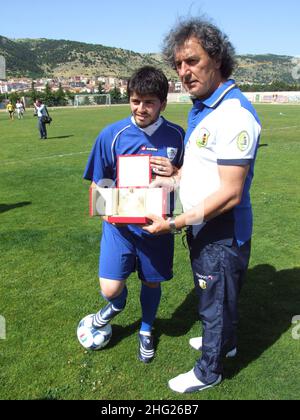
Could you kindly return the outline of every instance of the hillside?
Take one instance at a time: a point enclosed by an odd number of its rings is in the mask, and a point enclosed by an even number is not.
[[[279,81],[294,85],[297,82],[292,78],[293,62],[292,63],[293,57],[268,54],[266,55],[250,55],[238,56],[238,67],[235,73],[235,77],[238,82],[241,83],[269,84],[275,81]]]
[[[64,40],[32,39],[23,39],[13,40],[0,36],[0,54],[6,58],[7,64],[7,77],[17,76],[40,77],[50,76],[50,77],[83,75],[92,76],[109,76],[127,78],[133,70],[145,64],[153,65],[163,69],[169,78],[177,78],[176,73],[165,64],[159,54],[142,54],[131,51],[99,45]],[[293,57],[270,55],[246,55],[237,57],[239,65],[234,76],[239,83],[270,83],[277,80],[292,84],[296,82],[292,77]]]
[[[72,41],[40,39],[33,40],[29,39],[11,40],[0,36],[0,54],[6,58],[7,66],[7,76],[27,76],[31,77],[54,76],[67,76],[84,75],[91,76],[96,75],[101,76],[128,77],[132,72],[132,70],[146,64],[157,66],[163,69],[170,78],[175,76],[174,72],[164,63],[158,54],[144,54],[136,53],[132,51],[98,45],[88,44]]]

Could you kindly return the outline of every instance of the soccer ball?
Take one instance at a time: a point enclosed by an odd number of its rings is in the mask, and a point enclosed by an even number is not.
[[[104,348],[109,342],[111,338],[112,334],[112,329],[110,323],[101,328],[97,328],[93,327],[92,323],[94,315],[92,314],[82,319],[79,323],[77,329],[77,336],[80,343],[84,348],[91,350],[98,350]]]

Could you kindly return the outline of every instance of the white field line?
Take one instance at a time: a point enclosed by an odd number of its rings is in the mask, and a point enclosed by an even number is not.
[[[0,162],[0,165],[8,165],[13,164],[24,163],[41,160],[54,159],[68,157],[80,155],[88,154],[91,152],[89,151],[83,151],[85,152],[80,152],[65,154],[55,155],[40,157],[30,159],[14,161],[9,160],[7,161]]]
[[[264,129],[263,127],[263,131],[283,131],[294,128],[300,128],[299,124],[298,126],[290,126],[284,127],[274,128],[270,128]]]

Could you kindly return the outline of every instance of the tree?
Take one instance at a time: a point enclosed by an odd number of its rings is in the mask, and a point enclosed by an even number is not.
[[[104,86],[103,82],[99,82],[98,87],[98,93],[101,94],[105,94]]]
[[[28,96],[30,97],[32,102],[35,102],[38,97],[37,91],[35,89],[35,84],[34,80],[32,80],[31,87],[31,89]]]
[[[66,98],[67,102],[69,101],[73,102],[71,103],[74,104],[75,94],[76,93],[71,92],[68,90],[64,93],[66,94]]]
[[[66,95],[62,87],[61,82],[59,85],[59,88],[55,95],[55,105],[61,106],[65,106],[67,103]]]
[[[9,94],[9,100],[15,105],[17,101],[19,98],[19,94],[17,92],[13,92]]]
[[[112,90],[109,91],[109,92],[111,96],[112,103],[118,103],[121,99],[121,93],[119,88],[115,86]]]
[[[51,106],[55,105],[55,101],[54,96],[53,94],[50,86],[49,83],[47,83],[45,89],[44,98],[44,102],[45,100],[46,105]]]
[[[129,103],[129,98],[128,93],[126,90],[123,94],[122,99],[122,101],[126,102],[124,103]]]

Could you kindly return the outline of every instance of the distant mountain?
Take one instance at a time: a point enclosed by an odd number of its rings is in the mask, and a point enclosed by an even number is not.
[[[73,76],[77,75],[98,76],[111,76],[115,77],[126,78],[131,74],[134,69],[146,64],[153,65],[162,68],[169,78],[177,76],[163,61],[159,54],[142,54],[131,51],[108,47],[101,45],[96,45],[64,40],[32,39],[25,39],[11,40],[4,37],[0,36],[0,54],[6,58],[8,76],[27,76],[31,77],[56,76]]]
[[[294,57],[269,54],[264,55],[249,55],[237,56],[238,62],[238,66],[234,76],[239,83],[269,84],[275,81],[278,81],[294,85],[297,81],[292,77],[293,69],[296,65],[293,62]]]
[[[109,76],[123,78],[129,77],[133,70],[145,64],[157,66],[165,72],[168,78],[178,79],[176,73],[165,64],[160,54],[142,54],[127,50],[99,45],[63,40],[33,39],[19,39],[13,40],[0,36],[0,55],[6,57],[8,77],[26,76],[34,78],[41,77],[51,77],[83,75],[92,76]],[[238,83],[248,83],[267,84],[278,81],[294,84],[296,80],[292,79],[293,57],[268,54],[269,55],[245,55],[237,57],[239,65],[234,75]]]

